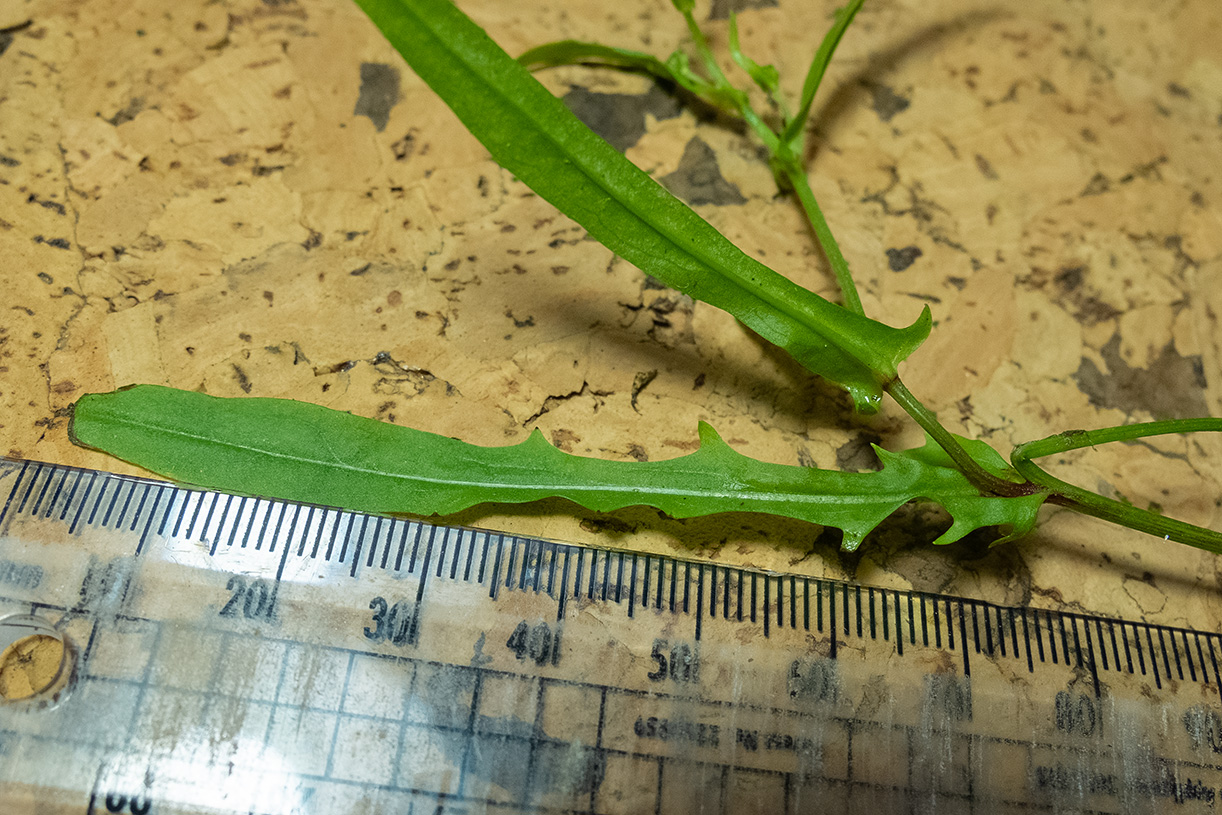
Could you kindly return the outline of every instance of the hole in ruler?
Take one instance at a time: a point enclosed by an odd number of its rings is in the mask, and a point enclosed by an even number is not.
[[[67,688],[71,677],[72,658],[70,646],[64,637],[48,620],[32,615],[15,615],[0,619],[0,697],[5,702],[39,702],[44,704],[58,702]]]

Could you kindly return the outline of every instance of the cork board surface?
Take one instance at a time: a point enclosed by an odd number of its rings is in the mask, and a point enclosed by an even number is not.
[[[347,0],[0,0],[0,453],[124,472],[135,469],[68,442],[69,406],[82,394],[144,381],[228,396],[286,396],[490,445],[516,443],[536,427],[570,453],[652,461],[693,450],[698,419],[711,422],[738,451],[773,462],[869,468],[871,441],[896,449],[920,443],[919,431],[892,405],[872,419],[850,416],[845,398],[715,310],[661,287],[613,256],[495,164]],[[929,303],[938,326],[902,371],[906,382],[956,429],[999,447],[1061,431],[1160,418],[1222,414],[1222,59],[1215,46],[1222,10],[1213,0],[1167,3],[953,0],[870,0],[844,41],[818,99],[809,159],[813,186],[859,280],[868,314],[894,325],[907,324]],[[838,532],[751,514],[676,521],[644,507],[604,515],[548,501],[520,507],[481,506],[443,520],[523,533],[1052,608],[1069,608],[1216,630],[1222,615],[1219,558],[1050,508],[1025,541],[990,550],[984,536],[936,549],[928,544],[948,520],[935,510],[904,508],[855,554],[838,552]],[[753,141],[639,77],[567,67],[540,76],[586,120],[752,255],[828,297],[835,291],[794,202],[779,196]],[[1050,463],[1061,477],[1201,525],[1222,528],[1222,439],[1201,434],[1079,452]],[[591,39],[665,55],[685,40],[684,25],[663,0],[461,1],[510,53],[559,38]],[[738,6],[745,50],[778,68],[793,94],[836,2],[714,0],[697,8],[724,47],[726,10]]]

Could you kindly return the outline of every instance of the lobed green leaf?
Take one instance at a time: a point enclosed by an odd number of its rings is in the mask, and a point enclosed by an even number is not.
[[[850,312],[797,285],[742,252],[704,220],[597,136],[448,0],[356,0],[413,69],[437,92],[499,163],[619,255],[674,288],[726,310],[763,337],[789,351],[802,365],[847,389],[859,411],[877,411],[885,384],[896,376],[896,366],[924,341],[932,324],[927,308],[912,326],[899,330]]]
[[[1038,508],[1049,495],[1041,491],[1016,497],[969,500],[968,505],[961,505],[957,497],[949,495],[939,500],[954,518],[954,523],[946,535],[956,539],[982,526],[999,525],[1008,527],[1009,532],[991,543],[997,545],[1025,536],[1034,527]],[[999,453],[985,442],[952,434],[968,454],[989,473],[1005,481],[1022,484],[1026,481]],[[893,454],[931,467],[952,469],[967,481],[961,470],[946,451],[927,435],[925,446]]]
[[[76,403],[70,432],[75,443],[101,450],[179,482],[203,488],[332,505],[358,511],[448,514],[484,502],[521,503],[557,495],[599,512],[646,504],[678,518],[742,511],[769,513],[844,529],[843,547],[855,550],[869,532],[898,507],[917,498],[942,503],[955,522],[935,543],[951,543],[978,527],[1002,525],[1019,535],[1031,528],[1043,495],[1014,498],[983,497],[955,467],[939,464],[921,450],[898,454],[875,448],[885,465],[880,472],[850,473],[760,462],[733,451],[708,424],[699,424],[700,449],[680,458],[651,462],[608,461],[566,454],[549,444],[538,430],[517,446],[485,447],[291,400],[262,398],[225,399],[160,386],[141,385],[105,394],[87,394]]]

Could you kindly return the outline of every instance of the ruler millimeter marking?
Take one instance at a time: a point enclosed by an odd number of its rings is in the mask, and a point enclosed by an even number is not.
[[[229,512],[235,495],[173,486],[164,482],[105,474],[96,493],[99,472],[24,460],[0,511],[0,531],[11,513],[64,520],[72,512],[71,534],[86,526],[139,532],[132,555],[140,558],[151,535],[164,536],[167,526],[176,534],[188,519],[186,535],[217,553],[219,546],[279,553],[274,580],[280,582],[290,557],[347,563],[353,579],[362,568],[399,572],[411,538],[407,573],[419,576],[415,602],[422,602],[431,577],[484,584],[490,546],[495,552],[487,589],[494,601],[502,588],[547,595],[557,601],[556,620],[563,620],[567,602],[595,597],[623,610],[628,617],[651,607],[694,617],[694,640],[700,640],[706,615],[755,628],[766,638],[780,627],[823,633],[826,609],[833,655],[840,640],[850,638],[889,641],[902,657],[905,629],[909,646],[920,643],[928,645],[930,615],[936,645],[959,653],[964,675],[971,675],[971,654],[1016,659],[1032,674],[1038,663],[1064,664],[1088,671],[1097,696],[1101,671],[1151,676],[1159,689],[1165,677],[1222,687],[1218,664],[1222,638],[1219,634],[1069,612],[999,606],[986,601],[914,591],[885,590],[821,578],[764,573],[755,570],[512,536],[260,498],[240,497],[235,511]],[[478,540],[482,538],[478,572],[472,569]],[[197,532],[195,523],[206,504],[206,519]],[[222,510],[215,526],[209,523],[219,504]],[[320,553],[319,540],[328,535],[325,551]],[[307,555],[304,550],[311,536],[315,543]],[[307,516],[298,529],[298,518],[304,508]],[[816,606],[813,629],[810,606]]]
[[[737,783],[771,786],[777,797],[761,811],[802,812],[808,795],[944,795],[1026,803],[1032,794],[1053,811],[1068,799],[1083,808],[1109,812],[1109,801],[1222,795],[1222,725],[1217,634],[1065,612],[1009,607],[968,599],[583,546],[254,497],[242,497],[55,465],[0,459],[0,607],[57,617],[81,645],[81,697],[125,693],[127,744],[103,750],[88,794],[198,801],[163,779],[182,779],[175,754],[148,759],[144,720],[167,708],[179,718],[158,727],[198,728],[212,711],[243,710],[240,722],[259,731],[250,744],[281,746],[279,717],[290,716],[306,745],[324,721],[329,733],[282,775],[304,789],[373,790],[411,806],[429,802],[539,812],[684,811],[673,789],[708,786],[712,811],[736,812],[734,801],[771,801],[764,794],[736,798]],[[35,720],[17,718],[0,704],[0,781],[8,745],[22,745]],[[296,689],[306,665],[337,665],[310,696]],[[520,751],[512,778],[502,778],[485,751]],[[373,727],[394,745],[393,757],[379,757],[362,734]],[[431,755],[453,774],[444,784],[413,763]],[[364,684],[382,672],[393,674],[374,709]],[[640,772],[651,791],[637,808],[613,803],[637,789]],[[373,767],[394,760],[376,780],[346,757],[354,749]],[[928,749],[941,756],[941,769],[926,767]],[[1152,742],[1144,732],[1175,725]],[[996,775],[1023,767],[1006,785]],[[182,671],[198,660],[200,678]]]

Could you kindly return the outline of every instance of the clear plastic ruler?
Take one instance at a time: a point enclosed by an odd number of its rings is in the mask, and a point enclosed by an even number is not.
[[[720,566],[178,487],[163,482],[0,458],[0,813],[413,813],[1212,812],[1222,783],[1221,639],[1218,634]]]

